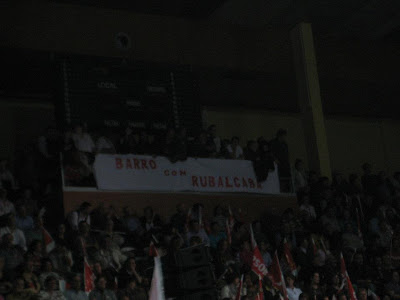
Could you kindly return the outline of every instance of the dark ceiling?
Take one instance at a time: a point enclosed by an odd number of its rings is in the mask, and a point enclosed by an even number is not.
[[[306,20],[312,23],[315,32],[336,36],[347,36],[368,39],[383,39],[390,42],[400,42],[400,0],[394,0],[54,0],[60,2],[127,10],[143,13],[190,18],[197,18],[208,19],[213,22],[220,22],[252,27],[290,27],[302,20]]]

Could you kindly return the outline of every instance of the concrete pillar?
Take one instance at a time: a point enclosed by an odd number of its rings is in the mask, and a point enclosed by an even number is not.
[[[310,23],[301,22],[292,29],[290,33],[292,44],[297,83],[299,104],[302,113],[305,136],[305,140],[307,148],[309,169],[317,171],[323,176],[331,177],[331,170],[329,152],[320,92],[319,82],[313,38],[312,28]]]

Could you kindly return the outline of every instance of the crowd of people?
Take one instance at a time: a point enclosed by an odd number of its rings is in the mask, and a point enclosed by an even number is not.
[[[175,134],[171,129],[164,142],[157,146],[144,146],[143,141],[153,141],[149,133],[136,134],[128,129],[123,137],[112,140],[106,135],[94,140],[82,126],[76,126],[74,131],[67,131],[63,139],[52,127],[38,140],[35,173],[29,170],[29,157],[25,157],[23,172],[12,172],[7,160],[0,160],[0,299],[147,299],[152,277],[153,260],[149,253],[154,243],[163,266],[165,292],[167,297],[180,296],[179,267],[176,259],[181,250],[191,246],[204,245],[209,250],[209,263],[214,273],[215,287],[219,299],[237,299],[237,291],[241,285],[241,299],[277,299],[285,296],[266,275],[261,282],[252,270],[253,250],[250,235],[251,226],[265,266],[270,269],[276,252],[285,280],[288,299],[353,299],[349,293],[348,285],[340,270],[340,254],[344,257],[349,275],[359,299],[400,299],[400,171],[388,176],[383,172],[375,174],[368,162],[362,166],[363,175],[352,174],[347,178],[338,172],[334,173],[331,180],[312,171],[306,172],[303,161],[297,160],[292,174],[299,206],[286,209],[280,216],[265,212],[258,216],[244,215],[240,207],[216,206],[213,211],[208,211],[199,203],[187,208],[184,203],[177,205],[175,214],[168,216],[157,215],[157,207],[148,207],[142,212],[133,211],[131,207],[126,207],[120,212],[104,203],[94,207],[85,201],[62,222],[55,212],[60,203],[50,197],[59,183],[56,178],[60,151],[64,152],[66,161],[74,156],[80,167],[90,173],[90,166],[96,153],[132,153],[168,156],[171,160],[182,159],[200,149],[215,149],[203,157],[221,157],[224,142],[215,135],[215,125],[199,136],[199,142],[186,140],[185,147],[177,146],[185,135],[182,130]],[[284,163],[288,155],[284,131],[280,130],[275,139],[269,142],[262,138],[249,142],[242,151],[235,137],[226,147],[226,158],[252,160],[255,166],[264,164],[269,171],[277,162],[278,168],[287,168]],[[94,273],[94,288],[85,294],[84,268],[85,262]],[[284,248],[289,246],[296,268],[296,273],[286,258]],[[83,179],[80,173],[76,179]]]
[[[56,146],[65,153],[65,179],[67,185],[82,186],[93,185],[92,165],[96,154],[131,154],[161,156],[167,157],[171,162],[184,161],[189,157],[202,158],[237,159],[252,160],[258,181],[262,182],[266,180],[269,172],[275,169],[274,163],[278,163],[279,173],[282,177],[290,177],[290,170],[288,148],[286,141],[286,130],[280,129],[277,133],[276,137],[269,141],[263,137],[248,141],[246,147],[242,148],[239,138],[235,136],[229,139],[223,139],[217,135],[215,125],[209,126],[207,130],[201,131],[197,137],[189,137],[185,128],[176,129],[168,128],[165,133],[160,131],[157,135],[153,132],[144,130],[138,131],[128,127],[121,133],[108,128],[95,135],[89,134],[86,126],[77,124],[73,129],[65,131],[64,139],[55,140],[52,134],[43,135],[41,151],[46,155],[48,145]]]
[[[371,165],[365,163],[362,167],[364,174],[360,177],[352,173],[347,181],[342,174],[334,173],[332,181],[326,177],[318,177],[315,172],[306,172],[302,161],[298,160],[293,174],[298,198],[298,208],[289,208],[280,216],[265,214],[258,216],[244,216],[240,208],[216,206],[214,211],[208,211],[199,203],[189,208],[183,203],[177,206],[176,213],[170,216],[157,215],[157,208],[148,207],[140,214],[125,206],[123,213],[103,204],[93,208],[89,203],[82,203],[78,209],[70,213],[64,222],[59,221],[54,230],[46,230],[47,219],[51,217],[52,211],[47,202],[37,200],[31,188],[18,189],[18,182],[4,160],[0,165],[1,186],[0,193],[0,299],[147,299],[152,275],[153,261],[149,253],[149,245],[153,242],[161,258],[164,274],[165,294],[169,297],[180,296],[179,281],[176,277],[178,268],[176,258],[181,248],[203,244],[209,249],[211,266],[215,277],[215,287],[221,299],[236,299],[240,278],[243,273],[242,299],[258,299],[261,291],[264,299],[277,299],[281,296],[267,275],[259,286],[259,279],[251,269],[253,254],[250,232],[251,225],[265,265],[270,268],[276,251],[286,282],[287,295],[290,300],[305,299],[346,299],[351,298],[339,266],[339,257],[342,252],[347,265],[348,272],[359,299],[375,298],[394,299],[400,298],[399,270],[400,264],[400,172],[388,178],[384,173],[374,174]],[[85,261],[93,271],[95,279],[93,290],[85,294],[83,276]],[[297,268],[295,275],[282,253],[284,240],[288,244]],[[48,139],[40,139],[39,147],[41,152],[47,153],[49,161],[55,157]],[[248,149],[255,153],[262,140],[257,144],[249,143]],[[226,224],[231,218],[235,221],[228,234]],[[76,147],[66,143],[63,147]]]

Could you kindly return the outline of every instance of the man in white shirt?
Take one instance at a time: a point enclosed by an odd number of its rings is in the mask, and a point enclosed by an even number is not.
[[[227,149],[232,159],[243,159],[243,150],[241,146],[239,144],[239,138],[235,136],[231,138],[231,144],[227,146]]]
[[[93,153],[95,150],[95,145],[91,136],[83,131],[83,127],[80,125],[76,125],[75,128],[72,138],[73,141],[77,150],[83,152],[89,153]]]
[[[240,282],[240,280],[239,276],[233,275],[232,276],[228,281],[228,284],[223,287],[221,291],[221,299],[229,299],[233,300],[237,298],[236,297],[238,290]]]
[[[13,237],[13,245],[17,245],[19,246],[26,251],[27,249],[26,243],[26,239],[24,234],[20,229],[16,228],[16,219],[14,214],[10,214],[8,217],[7,222],[7,226],[1,228],[0,231],[0,238],[2,238],[5,234],[10,233]]]
[[[301,293],[302,295],[302,290],[298,288],[295,287],[294,284],[295,279],[293,275],[292,274],[288,274],[286,277],[286,283],[287,293],[289,300],[298,300],[300,295]]]
[[[91,204],[87,202],[83,202],[80,206],[78,210],[71,212],[68,217],[69,224],[72,229],[76,231],[78,231],[78,226],[80,222],[85,222],[90,225],[91,224],[90,213]]]

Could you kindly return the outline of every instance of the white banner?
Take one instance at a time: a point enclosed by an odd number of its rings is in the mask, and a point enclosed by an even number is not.
[[[279,180],[277,170],[270,172],[266,181],[262,183],[257,183],[255,173],[251,161],[239,160],[203,159],[189,158],[185,161],[180,161],[172,164],[166,157],[157,157],[138,155],[118,155],[98,154],[94,164],[94,171],[97,183],[98,189],[105,190],[115,190],[180,191],[213,192],[238,192],[272,194],[278,194],[280,190]]]

